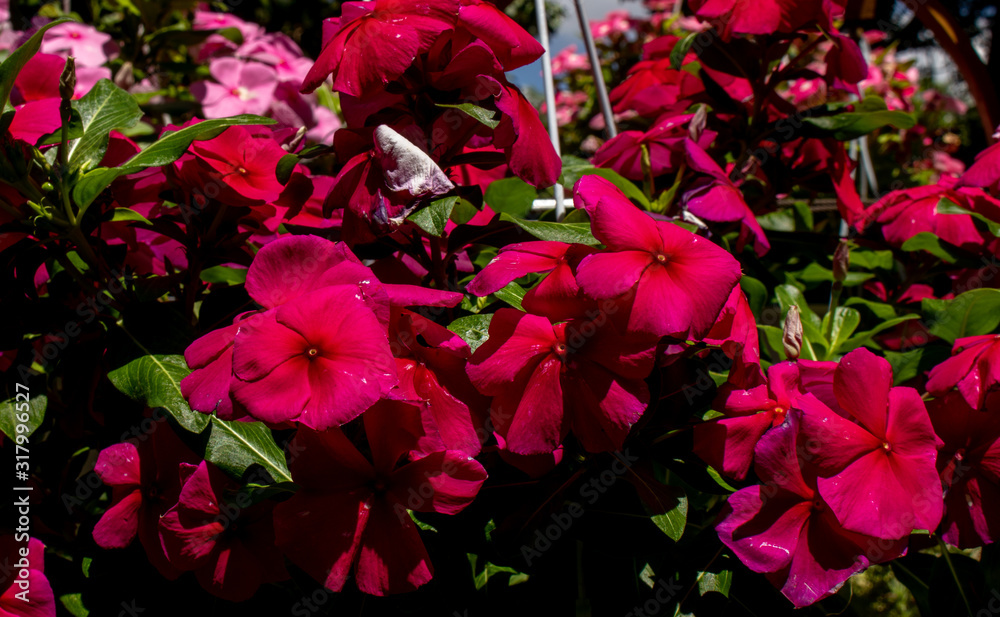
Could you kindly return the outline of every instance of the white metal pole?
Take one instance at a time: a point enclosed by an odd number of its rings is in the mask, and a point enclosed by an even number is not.
[[[544,49],[544,53],[542,57],[542,63],[545,95],[546,101],[548,130],[552,144],[557,155],[561,156],[561,150],[555,100],[555,88],[552,70],[548,26],[545,0],[535,0],[538,33],[540,42]],[[561,220],[565,214],[564,195],[564,190],[561,184],[557,181],[554,187],[555,199],[555,214],[557,220]]]
[[[580,0],[574,0],[575,7],[580,25],[581,31],[591,65],[598,97],[598,101],[605,120],[607,134],[609,139],[617,136],[617,130],[599,58],[597,54],[596,47],[585,11]]]

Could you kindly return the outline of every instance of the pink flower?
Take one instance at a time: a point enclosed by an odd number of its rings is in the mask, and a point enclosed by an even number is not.
[[[92,26],[74,22],[68,22],[53,27],[45,33],[40,49],[44,53],[74,56],[78,66],[91,67],[101,66],[118,55],[118,46],[112,40],[110,35],[100,32]]]
[[[277,74],[273,68],[258,62],[245,62],[235,58],[228,57],[211,60],[210,73],[219,83],[200,81],[191,85],[191,93],[202,105],[206,118],[218,118],[244,114],[263,114],[270,106],[278,79]]]
[[[720,539],[750,569],[767,574],[767,578],[797,607],[807,606],[836,592],[850,576],[867,568],[870,564],[895,558],[905,551],[906,539],[894,542],[887,548],[879,538],[851,531],[840,523],[829,503],[818,489],[815,469],[797,457],[800,419],[797,411],[792,411],[786,422],[768,432],[756,446],[756,471],[763,484],[744,488],[729,496],[721,521],[716,528]]]
[[[259,25],[247,22],[234,15],[227,13],[214,12],[199,10],[195,10],[192,22],[192,28],[195,30],[219,30],[229,28],[235,28],[239,30],[245,42],[255,38],[260,33],[261,29]]]
[[[470,504],[488,475],[479,463],[459,451],[437,452],[411,462],[398,463],[413,444],[413,437],[400,426],[419,422],[415,414],[386,414],[375,408],[364,415],[364,425],[371,453],[369,461],[337,427],[320,433],[300,428],[290,447],[301,454],[290,462],[292,477],[300,488],[292,498],[277,505],[274,511],[276,543],[290,560],[331,590],[340,592],[352,570],[360,591],[379,596],[411,591],[430,581],[434,572],[418,529],[407,510],[456,514]]]
[[[634,294],[628,324],[629,331],[644,331],[659,336],[667,335],[685,338],[699,338],[710,330],[741,275],[739,263],[727,252],[709,241],[671,223],[654,220],[631,204],[622,192],[606,180],[597,176],[585,176],[576,184],[574,197],[578,208],[584,207],[590,215],[594,234],[608,249],[583,258],[577,270],[577,280],[583,292],[597,299],[615,298],[627,293]]]
[[[159,540],[157,527],[160,516],[175,503],[180,491],[178,467],[181,463],[193,463],[198,459],[180,440],[166,422],[161,418],[152,425],[154,429],[135,440],[114,445],[102,450],[95,465],[95,471],[102,482],[113,488],[112,503],[93,529],[94,541],[103,548],[122,548],[129,545],[137,535],[150,560],[164,576],[173,579],[180,574],[168,561]]]
[[[953,388],[957,389],[968,405],[974,409],[984,409],[989,401],[993,400],[996,392],[1000,389],[1000,335],[986,335],[965,337],[955,341],[951,357],[931,369],[926,387],[929,392],[938,397],[943,396]]]
[[[203,461],[197,465],[181,464],[183,483],[176,504],[159,518],[159,536],[170,563],[182,571],[193,571],[202,587],[214,595],[232,602],[239,602],[251,598],[261,584],[288,579],[281,554],[275,546],[271,513],[275,502],[266,501],[253,504],[247,494],[238,492],[241,487],[213,465]]]
[[[1000,426],[1000,418],[995,409],[979,411],[967,405],[958,393],[953,392],[928,403],[929,414],[936,432],[945,442],[939,453],[937,467],[946,488],[945,501],[945,515],[941,525],[942,537],[946,542],[961,548],[972,548],[990,543],[1000,538]]]
[[[589,71],[591,67],[588,57],[583,54],[577,53],[577,46],[572,44],[558,52],[552,59],[552,70],[556,76],[575,71]]]
[[[269,65],[275,69],[278,79],[282,81],[289,81],[297,91],[313,63],[310,59],[305,57],[298,45],[288,36],[279,32],[275,32],[256,37],[246,42],[235,52],[237,56]]]
[[[644,380],[654,366],[653,341],[648,336],[621,334],[603,313],[593,320],[580,319],[554,325],[547,318],[528,314],[512,309],[502,309],[494,315],[489,328],[489,338],[474,354],[467,369],[473,384],[483,393],[494,397],[490,413],[497,433],[504,438],[508,450],[516,454],[550,454],[571,430],[587,451],[610,451],[620,448],[631,427],[644,412],[649,401],[649,393]]]
[[[238,205],[252,205],[263,202],[269,203],[277,200],[285,187],[276,178],[275,171],[278,162],[287,152],[281,148],[269,129],[252,129],[241,126],[231,126],[214,139],[193,142],[189,149],[201,165],[193,172],[198,175],[201,182],[215,182],[215,193],[222,199]],[[219,193],[220,179],[224,189],[228,188],[231,194]]]
[[[491,3],[481,0],[461,0],[458,23],[463,28],[486,44],[500,62],[504,71],[510,71],[533,62],[543,55],[544,50],[538,41],[507,15]]]
[[[833,411],[812,395],[801,396],[793,403],[802,413],[802,432],[807,441],[807,453],[818,467],[818,491],[846,530],[887,539],[902,538],[915,529],[935,530],[942,516],[942,490],[935,463],[941,442],[935,435],[923,401],[915,389],[892,386],[892,370],[889,362],[864,348],[858,348],[844,356],[834,374],[834,392],[841,411]]]
[[[625,177],[639,182],[645,178],[642,162],[643,146],[649,152],[650,170],[654,177],[675,171],[685,159],[685,141],[689,139],[688,125],[694,114],[684,114],[660,119],[655,126],[645,133],[638,131],[624,131],[606,142],[594,155],[593,162],[595,166],[613,169]],[[702,131],[697,142],[703,147],[708,147],[716,137],[715,131]]]
[[[592,36],[596,39],[610,37],[615,34],[623,34],[629,31],[632,26],[632,20],[628,11],[624,10],[614,10],[607,13],[604,19],[600,20],[591,20],[590,25]]]
[[[44,572],[44,543],[34,538],[30,538],[27,543],[17,534],[0,535],[0,563],[4,563],[5,573],[0,579],[0,614],[4,617],[55,617],[57,613],[55,600],[52,588]],[[27,559],[28,567],[21,569],[17,564],[23,559]],[[27,558],[21,553],[25,548],[28,552]],[[22,593],[26,593],[21,598],[17,595]]]

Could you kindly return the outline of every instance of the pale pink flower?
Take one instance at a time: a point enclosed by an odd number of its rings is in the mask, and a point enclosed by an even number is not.
[[[68,22],[53,27],[46,32],[40,48],[41,52],[65,56],[70,55],[75,58],[77,66],[90,67],[101,66],[118,54],[119,50],[117,44],[112,41],[110,35],[100,32],[94,27],[74,22]]]
[[[212,61],[210,65],[210,73],[219,83],[203,81],[192,84],[191,89],[192,94],[203,106],[205,118],[217,118],[243,114],[264,114],[271,104],[278,81],[276,71],[267,65],[256,62],[245,62],[235,58],[220,58]]]

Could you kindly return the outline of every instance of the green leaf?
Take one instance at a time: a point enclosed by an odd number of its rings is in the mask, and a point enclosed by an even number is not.
[[[114,129],[127,129],[137,124],[142,117],[143,113],[132,96],[107,79],[101,79],[84,97],[73,102],[73,106],[78,112],[82,121],[83,136],[69,144],[69,164],[72,169],[86,170],[98,164],[104,156],[107,149],[110,131]]]
[[[523,311],[522,303],[526,290],[515,282],[511,282],[503,288],[493,293],[497,298],[509,304],[519,310]]]
[[[206,460],[214,464],[236,478],[241,478],[248,467],[255,463],[261,465],[278,482],[291,482],[292,478],[288,469],[283,451],[276,443],[270,429],[260,422],[225,421],[213,416],[205,453]]]
[[[887,350],[883,353],[892,367],[894,378],[894,385],[898,385],[917,377],[920,373],[919,367],[924,352],[924,348],[918,348],[913,350],[904,352],[898,352]]]
[[[447,223],[455,206],[459,200],[458,196],[453,196],[433,201],[426,207],[418,210],[411,214],[408,219],[430,235],[436,237],[440,237],[443,233]]]
[[[590,246],[596,246],[600,244],[592,234],[590,223],[560,223],[541,221],[529,221],[517,218],[505,213],[500,215],[500,221],[510,221],[537,239],[582,244]]]
[[[137,221],[152,225],[151,221],[146,218],[136,211],[129,208],[114,208],[111,220],[112,222],[117,221]]]
[[[626,196],[642,205],[646,210],[651,210],[651,204],[646,195],[631,181],[610,169],[596,168],[588,161],[571,155],[563,155],[563,166],[559,181],[567,190],[572,191],[579,179],[586,175],[598,175],[606,179],[624,192]]]
[[[865,135],[887,125],[902,129],[912,128],[916,122],[914,117],[907,113],[899,111],[889,111],[886,107],[884,101],[878,97],[866,97],[857,107],[857,111],[839,113],[834,115],[804,117],[802,121],[812,126],[840,141],[848,141]]]
[[[740,280],[740,286],[747,299],[749,305],[754,315],[759,319],[768,298],[768,292],[766,286],[759,280],[744,274]]]
[[[201,271],[200,277],[202,281],[209,283],[236,285],[244,284],[246,280],[248,270],[245,268],[234,268],[220,265],[208,268]]]
[[[0,111],[6,111],[10,94],[15,80],[23,67],[38,51],[45,33],[52,27],[75,20],[63,18],[48,23],[39,28],[25,43],[12,52],[0,65]]]
[[[860,333],[842,343],[837,350],[837,352],[843,354],[857,347],[868,344],[873,340],[874,336],[883,331],[907,321],[920,318],[917,314],[909,314],[904,316],[887,319],[871,329]]]
[[[686,525],[688,510],[688,499],[686,495],[681,494],[677,499],[677,505],[673,508],[665,513],[652,515],[651,519],[654,524],[669,537],[676,542],[680,540],[684,532]]]
[[[185,128],[166,133],[158,140],[117,168],[98,167],[82,175],[73,188],[73,200],[82,208],[89,206],[97,196],[119,176],[134,173],[144,168],[170,164],[179,158],[195,140],[211,139],[230,126],[239,125],[265,125],[274,124],[276,120],[253,115],[242,115],[232,117],[206,120]]]
[[[283,185],[287,185],[296,166],[300,161],[301,159],[299,155],[290,153],[282,156],[277,165],[275,174],[278,181]]]
[[[72,593],[59,596],[59,600],[68,613],[69,613],[75,617],[88,617],[90,613],[88,609],[84,606],[81,593]]]
[[[427,531],[434,533],[438,533],[438,530],[433,526],[427,523],[420,520],[411,509],[406,511],[409,513],[411,519],[417,526],[420,530]]]
[[[894,262],[892,251],[888,250],[871,251],[867,250],[852,250],[850,253],[850,265],[853,267],[859,267],[870,270],[877,269],[892,269]]]
[[[922,301],[922,310],[927,317],[928,328],[931,333],[951,343],[959,338],[990,333],[1000,324],[1000,290],[985,288],[966,292],[953,299],[943,300],[928,298]]]
[[[871,311],[874,316],[881,320],[894,319],[897,315],[894,307],[890,304],[872,301],[858,297],[851,297],[844,302],[845,306],[862,306]]]
[[[710,466],[706,468],[707,473],[716,484],[723,489],[731,493],[736,492],[737,489],[732,486],[724,479],[722,477],[717,470]]]
[[[491,129],[495,129],[501,124],[499,120],[495,119],[495,112],[476,105],[471,103],[455,104],[445,104],[437,103],[436,106],[444,108],[452,108],[460,111],[471,117]]]
[[[519,178],[512,177],[497,180],[489,184],[484,195],[484,200],[495,212],[506,213],[517,218],[525,218],[531,211],[533,202],[537,197],[537,190]]]
[[[832,355],[847,340],[860,324],[861,320],[861,314],[855,309],[843,306],[834,308],[833,315],[832,324],[828,324],[829,320],[829,313],[825,316],[823,321],[824,331],[830,326],[831,337],[828,355]]]
[[[729,591],[732,583],[732,571],[728,570],[722,570],[717,573],[706,571],[699,571],[697,580],[698,582],[699,595],[703,596],[707,593],[712,592],[717,592],[728,598]]]
[[[804,283],[811,284],[834,281],[833,270],[826,268],[815,262],[811,262],[807,267],[802,270],[795,272],[788,272],[787,274]],[[874,274],[868,273],[848,271],[842,285],[849,287],[860,285],[866,281],[873,278]]]
[[[678,70],[682,67],[684,58],[690,50],[697,37],[701,33],[697,32],[692,32],[676,43],[670,54],[671,69]]]
[[[945,197],[940,200],[936,206],[935,211],[939,214],[950,214],[948,215],[960,214],[969,215],[985,223],[992,234],[996,236],[1000,236],[1000,222],[995,221],[977,212],[963,208]]]
[[[177,355],[157,355],[142,356],[108,373],[108,378],[117,389],[125,395],[150,407],[161,407],[171,414],[185,430],[195,433],[201,433],[210,422],[211,416],[192,410],[184,398],[180,388],[180,381],[190,373],[183,356]]]
[[[927,252],[939,258],[948,263],[956,263],[957,257],[950,252],[936,235],[930,232],[920,232],[907,240],[902,244],[901,249],[908,252],[923,251]]]
[[[453,321],[447,328],[457,334],[469,345],[473,352],[489,338],[489,326],[493,316],[492,312],[485,314],[478,314],[461,317]]]
[[[13,398],[0,403],[0,429],[11,441],[16,439],[18,424],[22,424],[16,419],[18,415],[28,414],[28,421],[23,423],[28,429],[28,433],[20,433],[29,436],[35,432],[44,419],[47,406],[47,395],[39,395],[26,400]]]
[[[508,580],[508,586],[512,586],[528,580],[528,575],[508,566],[500,566],[487,561],[480,572],[477,567],[478,555],[469,552],[467,556],[471,565],[476,589],[479,590],[486,586],[490,578],[497,574],[503,573],[507,573],[511,574]]]

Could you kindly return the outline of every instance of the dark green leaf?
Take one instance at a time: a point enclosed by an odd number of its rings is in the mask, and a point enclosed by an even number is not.
[[[219,265],[202,270],[200,277],[202,281],[209,283],[236,285],[245,284],[247,273],[247,268],[234,268]]]
[[[930,232],[920,232],[904,242],[900,249],[908,252],[925,251],[939,258],[948,263],[954,263],[957,259],[942,243],[938,237]]]
[[[408,219],[429,234],[436,237],[440,237],[443,233],[447,223],[455,206],[460,199],[455,196],[434,200],[427,206],[411,214]]]
[[[241,478],[248,467],[254,463],[261,465],[277,482],[291,482],[292,478],[286,465],[284,453],[276,443],[270,429],[260,422],[225,421],[211,416],[211,427],[205,453],[206,460],[214,464],[236,478]]]
[[[296,166],[301,160],[299,156],[295,154],[286,154],[280,159],[276,168],[276,178],[281,184],[286,185],[290,179],[293,172]]]
[[[949,301],[929,298],[922,301],[922,309],[927,318],[928,329],[933,334],[951,343],[959,338],[990,333],[1000,324],[1000,290],[985,288],[966,292]]]
[[[678,71],[683,65],[683,60],[690,50],[697,37],[701,33],[697,32],[692,32],[676,43],[670,54],[671,68]]]
[[[138,212],[129,208],[114,208],[111,221],[137,221],[152,225],[152,223]]]
[[[766,286],[759,280],[745,274],[740,280],[740,286],[747,299],[749,305],[754,315],[759,319],[768,298],[768,292]]]
[[[111,130],[130,128],[138,123],[143,114],[133,97],[107,79],[101,79],[86,95],[73,103],[80,116],[83,129],[83,136],[69,145],[69,164],[72,169],[86,170],[100,163],[106,151]]]
[[[860,314],[856,309],[841,306],[834,309],[832,323],[828,325],[829,319],[829,313],[825,316],[823,321],[824,331],[827,331],[829,325],[830,337],[830,344],[829,346],[830,354],[839,350],[839,347],[848,339],[858,326],[861,320]]]
[[[991,233],[996,236],[1000,236],[1000,222],[992,220],[981,214],[961,207],[947,198],[941,198],[935,209],[936,213],[953,215],[958,214],[962,214],[971,216],[985,223]]]
[[[683,535],[686,525],[688,510],[688,497],[682,493],[678,496],[676,506],[664,513],[651,515],[651,519],[654,524],[669,537],[677,543]]]
[[[493,293],[497,298],[509,304],[519,310],[523,310],[522,305],[522,301],[526,292],[522,287],[515,282],[511,282],[503,288]]]
[[[703,596],[707,593],[712,592],[717,592],[728,598],[729,591],[732,583],[732,571],[728,570],[722,570],[716,573],[707,571],[701,571],[698,575],[698,583],[699,595]]]
[[[834,115],[804,117],[803,121],[838,140],[847,141],[863,136],[885,126],[889,125],[901,129],[907,129],[915,126],[915,120],[913,116],[907,113],[899,111],[889,111],[882,100],[878,97],[866,97],[857,107],[856,111],[839,113]]]
[[[0,65],[0,101],[2,105],[0,111],[6,111],[11,91],[15,80],[23,67],[38,51],[45,33],[54,26],[73,21],[72,19],[61,18],[43,25],[23,44],[11,53]]]
[[[894,385],[898,385],[916,377],[920,374],[919,366],[924,352],[923,347],[909,351],[903,352],[898,352],[887,350],[883,353],[892,367],[894,378]]]
[[[489,338],[489,325],[493,317],[493,313],[483,314],[471,315],[458,318],[449,325],[448,329],[460,336],[470,347],[474,351]]]
[[[445,104],[437,103],[436,106],[444,108],[451,108],[456,109],[471,117],[491,129],[496,129],[501,122],[495,118],[495,112],[476,105],[471,103],[455,104]]]
[[[47,395],[38,395],[26,401],[15,398],[0,403],[0,429],[6,436],[12,440],[16,439],[17,431],[17,425],[24,424],[29,432],[23,434],[29,436],[39,427],[44,419],[47,406]],[[16,416],[26,414],[28,415],[28,421],[24,423],[19,422]]]
[[[589,161],[570,155],[564,155],[563,160],[563,166],[559,181],[567,190],[572,191],[579,179],[586,175],[598,175],[606,179],[624,192],[627,197],[641,204],[644,209],[651,210],[651,205],[649,199],[632,181],[609,169],[601,168],[595,168]]]
[[[531,211],[533,202],[537,197],[537,190],[519,178],[511,177],[494,181],[488,186],[483,199],[495,212],[504,213],[520,218],[526,217]]]
[[[536,238],[544,240],[583,244],[590,246],[596,246],[600,244],[592,234],[589,223],[560,223],[540,221],[529,221],[516,218],[507,214],[500,214],[500,220],[512,222]]]
[[[108,378],[117,389],[130,398],[142,402],[149,407],[162,407],[175,418],[184,429],[194,433],[200,433],[209,423],[211,416],[192,410],[181,393],[180,382],[190,372],[182,355],[147,355],[136,359],[108,373]]]

